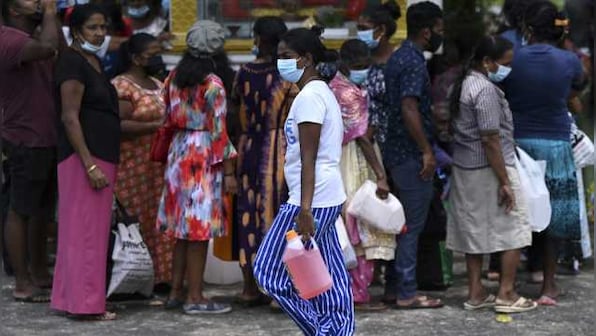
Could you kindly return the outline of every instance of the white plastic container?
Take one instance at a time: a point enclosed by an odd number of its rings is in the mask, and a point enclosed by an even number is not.
[[[351,215],[365,222],[369,225],[383,232],[391,234],[397,234],[401,233],[406,220],[403,208],[398,199],[394,195],[389,194],[387,199],[383,200],[377,197],[376,193],[377,185],[368,179],[358,190],[354,195],[348,206],[347,212]]]

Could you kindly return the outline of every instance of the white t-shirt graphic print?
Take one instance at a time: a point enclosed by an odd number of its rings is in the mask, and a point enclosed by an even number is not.
[[[307,83],[294,100],[284,127],[287,144],[284,172],[289,191],[289,204],[299,206],[301,202],[301,170],[300,143],[298,125],[305,122],[317,123],[322,125],[319,145],[315,168],[315,187],[312,208],[323,208],[337,206],[343,204],[346,199],[340,169],[340,162],[342,151],[343,129],[343,122],[339,105],[333,93],[324,81],[315,80]]]

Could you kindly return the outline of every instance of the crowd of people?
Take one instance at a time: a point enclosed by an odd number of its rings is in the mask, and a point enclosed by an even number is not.
[[[398,46],[393,43],[402,11],[394,0],[367,8],[357,20],[357,38],[345,41],[338,52],[324,47],[321,27],[288,29],[281,17],[258,17],[253,26],[255,60],[233,69],[224,50],[226,30],[214,21],[198,20],[186,34],[186,49],[179,63],[168,73],[161,55],[172,45],[161,3],[147,0],[130,0],[123,10],[115,2],[96,1],[58,9],[55,0],[3,0],[0,33],[0,93],[3,182],[7,203],[3,244],[15,279],[14,300],[49,304],[72,319],[105,321],[117,318],[106,306],[108,247],[115,199],[140,220],[142,235],[154,261],[155,287],[168,290],[163,307],[191,314],[215,314],[231,312],[231,305],[204,296],[204,276],[210,239],[233,236],[233,248],[243,274],[243,290],[235,300],[244,306],[273,305],[285,311],[305,334],[353,335],[355,326],[354,310],[442,308],[442,299],[420,294],[417,267],[422,233],[442,215],[447,249],[465,254],[469,296],[462,299],[464,310],[492,309],[504,313],[527,312],[540,305],[555,306],[564,291],[555,282],[558,258],[581,237],[582,201],[571,142],[574,119],[569,113],[587,111],[578,96],[590,84],[591,70],[568,36],[570,21],[554,4],[545,0],[504,1],[505,27],[500,34],[488,34],[465,44],[448,38],[448,21],[439,5],[427,1],[410,5],[406,11],[407,38]],[[311,300],[300,299],[282,262],[286,231],[296,229],[305,240],[315,239],[334,282],[330,290]],[[358,189],[368,180],[376,182],[376,196],[383,199],[394,193],[403,205],[407,228],[397,235],[380,231],[345,211]],[[545,232],[533,233],[516,163],[518,146],[536,160],[544,160],[552,210],[552,220]],[[515,285],[521,256],[526,255],[533,280],[543,284],[536,300],[518,295]],[[341,217],[358,261],[348,269],[335,229]],[[47,229],[57,221],[57,251],[53,276],[48,272]],[[484,256],[490,254],[493,279],[500,281],[498,292],[491,294],[482,284]],[[156,136],[168,139],[167,160],[151,159]],[[381,277],[385,292],[380,303],[372,299],[368,288]],[[445,71],[434,73],[430,59],[442,61]]]

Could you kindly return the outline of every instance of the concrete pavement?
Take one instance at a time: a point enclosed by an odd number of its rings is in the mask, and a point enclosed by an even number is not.
[[[561,284],[569,292],[556,308],[540,308],[530,313],[513,315],[513,321],[506,324],[496,322],[494,312],[465,312],[461,306],[466,294],[465,270],[460,256],[455,263],[455,285],[445,292],[431,294],[445,298],[446,307],[436,310],[401,311],[389,310],[378,313],[357,313],[357,335],[376,335],[425,336],[430,335],[519,336],[543,336],[547,335],[568,336],[596,336],[594,294],[594,276],[592,267],[575,277],[560,277]],[[16,303],[11,298],[12,280],[2,274],[0,278],[0,336],[67,336],[95,336],[112,335],[141,336],[194,336],[227,335],[250,336],[282,335],[287,336],[302,335],[295,326],[284,314],[272,312],[268,307],[248,309],[236,307],[232,314],[218,316],[186,316],[177,312],[167,312],[160,308],[151,306],[146,302],[117,303],[118,320],[111,322],[78,322],[69,320],[50,311],[47,304],[34,304]],[[211,296],[231,296],[240,290],[239,285],[230,286],[210,287],[207,293]],[[521,293],[534,298],[539,293],[539,286],[521,283]],[[381,289],[375,286],[373,293],[380,295]],[[495,288],[497,283],[487,283],[490,287]]]

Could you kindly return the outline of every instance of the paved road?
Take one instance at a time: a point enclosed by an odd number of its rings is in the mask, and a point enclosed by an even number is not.
[[[458,258],[455,266],[456,284],[446,292],[437,294],[444,297],[447,304],[445,308],[432,311],[400,311],[390,310],[379,313],[357,313],[357,335],[391,335],[408,336],[447,335],[502,336],[506,335],[535,336],[551,335],[564,336],[596,336],[593,270],[585,270],[577,277],[561,277],[561,282],[568,293],[558,308],[542,308],[530,313],[513,316],[512,323],[504,324],[495,321],[495,314],[491,312],[466,312],[460,306],[466,292],[462,259]],[[280,335],[289,336],[300,335],[295,326],[283,314],[271,312],[269,308],[247,309],[236,307],[233,313],[223,316],[193,317],[174,312],[166,312],[159,308],[150,306],[144,302],[118,304],[119,320],[112,322],[74,322],[51,312],[46,304],[33,304],[15,303],[11,298],[11,279],[0,275],[0,336],[29,336],[44,335],[100,336],[107,335],[148,336],[237,335],[241,336]],[[239,286],[209,287],[209,295],[232,295],[239,290]],[[521,293],[535,297],[540,289],[536,285],[521,284]],[[380,288],[374,288],[374,292],[380,293]]]

